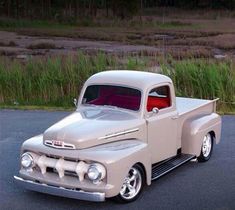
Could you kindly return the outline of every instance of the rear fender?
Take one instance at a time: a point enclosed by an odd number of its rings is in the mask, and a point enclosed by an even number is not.
[[[182,153],[195,155],[199,156],[201,152],[202,141],[205,135],[210,132],[213,136],[215,140],[214,144],[215,143],[218,144],[220,140],[221,134],[221,118],[218,114],[214,113],[211,114],[189,119],[184,122],[182,134]]]

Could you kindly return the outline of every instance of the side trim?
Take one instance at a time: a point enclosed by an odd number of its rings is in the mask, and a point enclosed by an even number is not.
[[[105,201],[105,193],[95,192],[87,192],[80,190],[67,189],[67,188],[52,186],[45,184],[37,183],[33,181],[22,179],[21,177],[15,176],[14,175],[14,180],[21,186],[27,189],[43,193],[45,193],[58,196],[71,198],[76,199],[91,201],[100,202]]]
[[[105,136],[99,137],[98,140],[106,139],[116,137],[118,136],[127,134],[135,132],[139,130],[139,128],[134,128],[136,129],[132,129],[120,132],[112,134],[109,134]]]

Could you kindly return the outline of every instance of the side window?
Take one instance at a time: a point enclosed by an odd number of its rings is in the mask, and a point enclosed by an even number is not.
[[[158,87],[151,90],[148,95],[147,106],[147,111],[150,112],[151,112],[154,107],[158,108],[159,110],[162,109],[172,106],[171,105],[170,89],[169,86],[165,85],[165,86]]]

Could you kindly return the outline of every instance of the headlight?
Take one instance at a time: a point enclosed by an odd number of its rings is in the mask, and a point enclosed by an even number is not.
[[[87,172],[88,178],[92,181],[98,181],[102,180],[105,176],[106,175],[106,171],[104,167],[105,166],[103,166],[100,164],[94,164],[90,165]]]
[[[33,158],[29,153],[24,153],[21,158],[21,165],[25,168],[27,169],[31,167],[33,164],[34,163]]]

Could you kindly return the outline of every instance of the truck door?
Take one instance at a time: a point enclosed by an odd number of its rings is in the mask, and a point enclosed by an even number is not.
[[[146,109],[146,118],[148,130],[148,141],[149,147],[151,154],[152,159],[152,163],[155,163],[171,157],[177,155],[177,113],[175,105],[175,100],[172,100],[172,98],[175,98],[174,92],[167,83],[166,84],[154,87],[149,91],[147,98]]]

